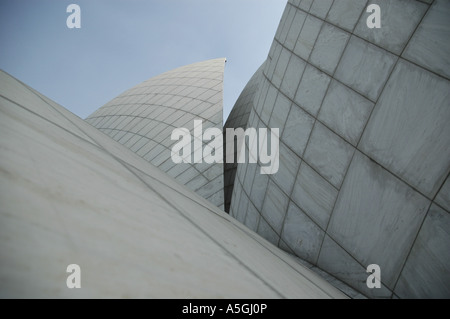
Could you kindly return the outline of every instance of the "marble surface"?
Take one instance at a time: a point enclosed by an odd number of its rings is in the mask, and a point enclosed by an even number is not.
[[[311,132],[314,124],[314,118],[301,109],[301,108],[294,104],[291,108],[281,137],[281,141],[285,144],[298,155],[303,155],[305,149]]]
[[[450,251],[447,245],[450,241],[450,214],[437,206],[433,204],[430,209],[416,240],[416,242],[409,256],[395,289],[395,293],[402,298],[450,298],[450,272],[448,268],[448,263],[450,259]]]
[[[292,199],[323,229],[327,228],[328,221],[336,200],[338,192],[336,189],[308,165],[304,161],[301,165],[300,169],[292,195]]]
[[[309,14],[306,18],[301,30],[298,35],[297,42],[294,48],[294,53],[305,60],[309,60],[308,59],[314,47],[314,44],[321,29],[323,21],[310,15]]]
[[[374,105],[372,102],[345,86],[334,80],[330,85],[326,96],[323,102],[318,119],[324,123],[348,142],[355,146],[358,144],[361,135],[370,115]]]
[[[401,60],[394,71],[379,101],[375,107],[373,115],[363,135],[361,142],[361,149],[396,174],[429,197],[434,197],[450,170],[450,164],[448,160],[450,156],[450,127],[448,123],[450,116],[450,82],[428,72],[408,62]]]
[[[296,255],[305,260],[314,263],[316,262],[319,253],[323,238],[325,233],[295,204],[291,201],[288,208],[281,236],[285,243],[294,251]]]
[[[368,158],[357,151],[350,166],[344,185],[343,185],[338,196],[328,227],[328,233],[356,259],[365,265],[373,263],[377,264],[381,267],[383,274],[382,282],[392,289],[410,249],[427,211],[430,201],[374,163]]]
[[[443,0],[435,0],[431,7],[411,39],[402,56],[403,57],[428,69],[446,78],[450,78],[450,57],[448,53],[450,50],[450,42],[446,40],[450,38],[450,23],[448,17],[450,13],[450,2]]]
[[[279,130],[279,135],[282,135],[285,125],[286,121],[288,117],[292,102],[283,94],[278,94],[274,107],[276,110],[272,112],[270,119],[268,124],[271,129],[276,128],[280,129]]]
[[[307,65],[305,72],[296,94],[295,101],[296,103],[311,115],[316,116],[321,106],[324,97],[331,81],[330,77],[316,68],[310,65]]]
[[[367,0],[353,1],[355,0],[342,0],[338,1],[334,1],[332,6],[327,16],[327,21],[346,30],[351,32],[354,28],[363,11],[365,11],[367,4]]]
[[[280,188],[271,180],[269,180],[266,196],[264,200],[264,203],[261,214],[277,234],[280,234],[288,205],[289,201],[288,197],[284,194]]]
[[[302,59],[293,54],[290,57],[289,63],[284,76],[283,75],[283,80],[281,84],[280,89],[285,95],[291,99],[293,99],[296,93],[299,84],[303,74],[306,64]]]
[[[334,186],[339,188],[344,178],[347,169],[354,152],[354,149],[340,137],[318,122],[316,122],[309,141],[304,157],[308,164],[317,170],[320,175],[322,176]]]
[[[330,10],[332,3],[333,5],[333,0],[314,0],[309,11],[312,14],[323,19],[327,16],[329,10]]]
[[[55,103],[45,98],[4,73],[0,73],[0,146],[0,200],[2,204],[0,210],[0,294],[2,298],[212,298],[342,298],[346,296],[334,287],[222,211],[214,205],[139,156]],[[66,288],[67,265],[75,263],[81,267],[81,289]]]
[[[288,49],[293,50],[295,46],[300,32],[307,16],[307,14],[306,13],[302,11],[296,10],[294,18],[289,30],[286,38],[285,45]]]
[[[344,53],[336,72],[336,79],[342,82],[361,94],[373,101],[376,101],[381,92],[396,61],[396,56],[359,38],[352,36]]]
[[[450,211],[450,179],[448,176],[445,182],[437,195],[435,201],[436,199],[436,203],[437,203],[443,207],[448,211]]]
[[[325,235],[317,264],[319,268],[324,270],[335,277],[354,288],[358,291],[371,298],[391,298],[392,292],[383,284],[381,284],[381,288],[375,289],[369,289],[366,284],[368,274],[365,267],[362,265],[340,246],[331,238],[327,235]],[[382,273],[381,279],[383,279],[383,275]]]
[[[328,74],[333,74],[337,66],[348,40],[350,35],[346,32],[328,23],[324,23],[317,39],[315,43],[314,48],[309,59],[309,62]]]
[[[449,75],[448,17],[449,2],[444,0],[428,1],[387,0],[373,1],[289,0],[269,53],[260,92],[253,97],[257,101],[253,122],[260,128],[286,122],[282,129],[280,154],[284,163],[277,174],[262,179],[258,173],[236,177],[239,181],[232,203],[234,213],[240,217],[239,207],[252,207],[248,226],[254,228],[259,216],[259,233],[284,250],[300,258],[306,258],[313,266],[343,281],[357,291],[353,297],[392,298],[448,296],[441,284],[446,282],[450,266],[442,261],[450,250],[446,235],[448,228],[444,218],[436,218],[428,208],[435,207],[450,215],[449,148]],[[367,276],[366,267],[372,263],[381,265],[382,289],[369,289],[365,283]],[[382,29],[368,29],[366,6],[373,3],[380,4]],[[427,229],[437,228],[441,245],[425,240]],[[280,96],[287,97],[292,103],[286,121],[284,115],[287,108]],[[420,246],[429,245],[430,262]],[[302,67],[288,66],[291,61],[299,61]],[[274,193],[280,194],[281,204],[274,199]],[[415,282],[411,278],[418,274],[422,278]],[[431,226],[431,218],[437,221]]]
[[[373,13],[364,11],[355,30],[355,34],[372,43],[376,44],[389,51],[398,55],[401,54],[420,21],[429,7],[427,5],[418,1],[400,0],[371,0],[366,5],[375,4],[380,5],[381,15],[381,28],[368,29],[366,24],[367,18]]]
[[[197,63],[172,70],[148,80],[126,91],[103,106],[88,117],[86,121],[153,164],[168,172],[175,178],[195,191],[204,195],[219,207],[224,208],[223,179],[223,164],[215,163],[220,169],[215,176],[206,176],[202,174],[206,169],[204,164],[192,164],[190,169],[180,171],[167,162],[171,161],[171,150],[175,142],[170,137],[174,128],[185,127],[192,131],[194,119],[199,119],[203,120],[203,129],[210,127],[222,128],[222,87],[225,59],[215,59]]]
[[[281,143],[279,147],[279,169],[277,173],[271,176],[272,180],[276,182],[283,191],[287,194],[291,194],[292,189],[294,184],[296,175],[298,171],[300,165],[300,161],[299,157],[282,143]],[[255,173],[259,174],[259,171]]]

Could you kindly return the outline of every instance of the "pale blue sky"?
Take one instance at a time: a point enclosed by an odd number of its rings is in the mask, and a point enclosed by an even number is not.
[[[65,0],[0,0],[0,68],[67,108],[83,119],[104,104],[127,89],[147,79],[180,66],[213,58],[226,57],[228,61],[225,68],[224,103],[224,115],[225,119],[248,80],[266,58],[287,0]],[[68,29],[66,25],[66,8],[71,2],[81,6],[81,29]]]

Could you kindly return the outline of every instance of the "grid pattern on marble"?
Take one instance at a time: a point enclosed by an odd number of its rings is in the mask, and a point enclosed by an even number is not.
[[[280,167],[277,173],[269,176],[259,174],[261,164],[239,164],[234,185],[230,214],[273,243],[339,278],[366,296],[388,298],[450,297],[449,230],[450,114],[450,50],[448,45],[450,36],[450,21],[445,17],[450,11],[450,2],[442,0],[424,2],[402,0],[366,1],[299,0],[288,2],[267,59],[261,88],[256,96],[247,127],[280,127]],[[368,3],[378,3],[384,14],[382,29],[367,29],[364,24],[369,14],[365,10]],[[367,264],[378,263],[382,271],[382,289],[368,289],[365,283]]]
[[[151,164],[48,98],[0,70],[0,206],[1,243],[0,256],[0,298],[249,298],[345,298],[345,296],[324,280],[296,262],[289,256],[246,228],[210,202],[185,187]],[[81,267],[81,289],[67,289],[68,265],[74,263]]]
[[[258,69],[249,81],[241,93],[228,117],[224,127],[224,172],[224,180],[225,186],[224,191],[225,207],[225,211],[229,213],[229,209],[231,202],[231,198],[237,166],[237,159],[235,158],[233,163],[226,163],[226,146],[228,142],[226,138],[226,128],[241,128],[245,130],[247,127],[248,120],[253,104],[255,94],[257,94],[262,77],[262,71],[264,67],[264,62]],[[237,154],[237,145],[236,140],[233,141],[234,149],[234,154]]]
[[[171,139],[171,133],[176,128],[188,128],[193,135],[194,120],[202,120],[202,130],[213,127],[222,130],[223,118],[223,76],[225,59],[221,58],[192,64],[172,70],[150,79],[126,91],[100,108],[88,117],[86,121],[128,148],[216,205],[223,209],[224,202],[223,187],[223,164],[190,163],[175,164],[171,158],[171,151],[174,144],[179,141]],[[202,148],[210,141],[203,141]]]

